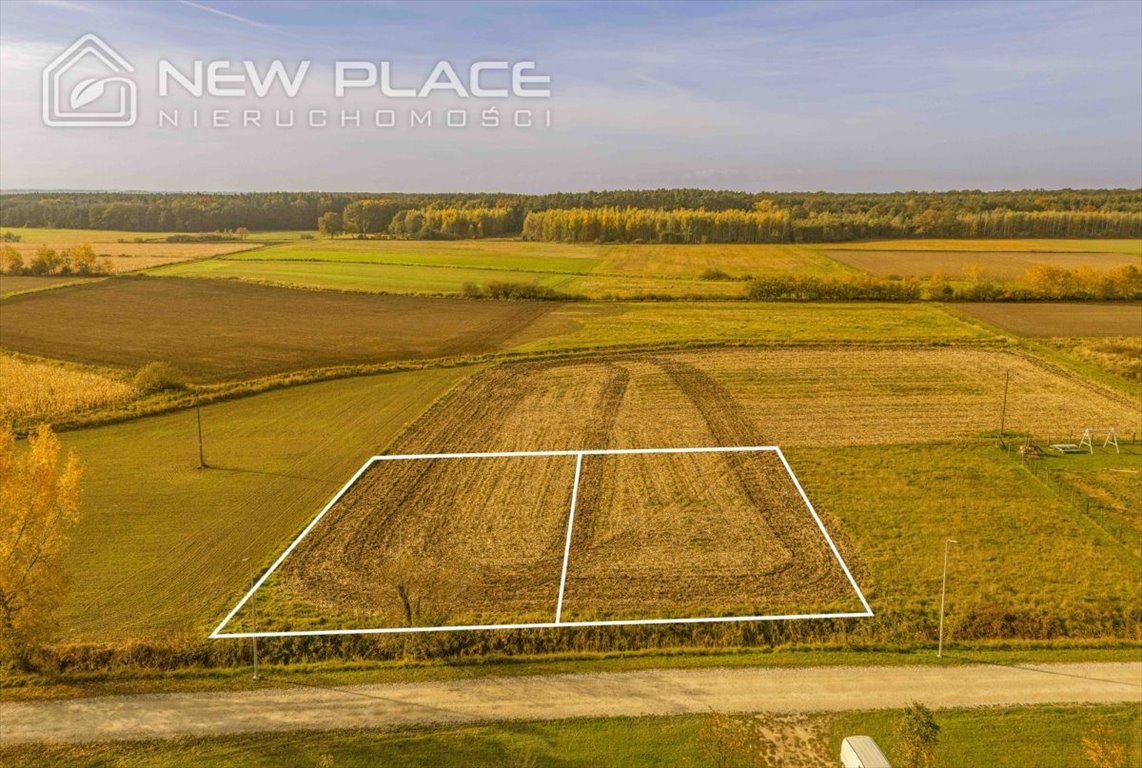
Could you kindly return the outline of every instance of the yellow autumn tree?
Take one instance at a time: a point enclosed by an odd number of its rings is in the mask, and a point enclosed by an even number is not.
[[[6,424],[0,431],[0,653],[4,659],[26,668],[31,664],[32,653],[50,634],[53,614],[64,593],[65,581],[61,559],[69,541],[70,530],[78,518],[80,468],[78,460],[70,451],[61,469],[61,445],[49,426],[43,424],[29,437],[27,449],[18,449],[11,426]]]

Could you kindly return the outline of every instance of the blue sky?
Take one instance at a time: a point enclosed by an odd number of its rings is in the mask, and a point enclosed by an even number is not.
[[[1142,187],[1142,2],[956,2],[580,3],[188,2],[102,2],[66,0],[0,3],[0,187],[18,188],[210,190],[227,191],[286,189],[533,192],[603,188],[695,186],[760,190],[862,190],[1111,186]],[[552,110],[551,128],[443,128],[395,129],[173,130],[156,126],[155,65],[160,57],[188,66],[193,59],[313,61],[312,84],[295,103],[274,100],[240,106],[341,108],[327,86],[335,59],[391,60],[396,77],[419,82],[439,59],[464,68],[477,59],[532,60],[551,78],[552,96],[541,104],[499,103]],[[71,43],[87,32],[97,33],[137,67],[140,120],[131,128],[48,128],[40,122],[41,69]],[[353,100],[356,106],[408,109],[408,103],[385,103],[378,92]],[[433,108],[488,106],[432,99]],[[236,104],[202,102],[203,109]]]

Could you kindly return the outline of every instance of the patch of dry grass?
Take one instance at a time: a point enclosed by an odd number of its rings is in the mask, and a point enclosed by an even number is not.
[[[1142,381],[1142,336],[1106,338],[1097,339],[1087,338],[1058,340],[1056,345],[1083,360],[1090,362],[1104,370],[1134,381]]]
[[[0,354],[0,421],[27,423],[32,421],[47,420],[74,413],[127,401],[137,396],[137,390],[131,383],[88,368],[52,362],[40,362],[9,354]]]

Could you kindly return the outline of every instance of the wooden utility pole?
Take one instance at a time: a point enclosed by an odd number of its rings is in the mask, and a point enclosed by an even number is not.
[[[204,469],[208,467],[205,460],[202,423],[201,408],[200,404],[196,404],[197,428],[199,459],[199,469]]]
[[[1005,378],[1005,383],[1004,392],[1001,410],[1001,414],[999,430],[999,443],[1000,447],[1005,447],[1004,437],[1006,405],[1007,405],[1010,376],[1010,370],[1007,370]]]

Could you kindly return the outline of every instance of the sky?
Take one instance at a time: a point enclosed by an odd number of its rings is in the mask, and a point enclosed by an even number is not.
[[[530,193],[628,188],[698,187],[763,191],[864,191],[1142,186],[1142,2],[1005,2],[509,3],[297,2],[218,0],[121,2],[85,0],[0,3],[0,188],[191,191],[496,191]],[[46,126],[42,106],[44,69],[77,39],[94,32],[133,66],[138,108],[135,125],[110,127]],[[390,98],[376,88],[354,88],[339,98],[333,88],[336,61],[389,62],[395,87],[420,87],[440,61],[449,61],[466,87],[471,63],[483,61],[534,62],[534,73],[549,76],[549,98],[484,98],[443,92],[416,99]],[[161,58],[188,76],[196,62],[229,61],[228,75],[280,60],[288,74],[311,61],[300,92],[292,99],[277,85],[264,97],[194,97],[175,85],[166,97],[157,91]],[[124,82],[84,89],[90,58],[63,77],[62,94],[98,93],[100,99],[79,110],[115,103]],[[494,107],[501,119],[497,126],[480,125],[481,114]],[[272,125],[277,113],[295,115],[293,128]],[[464,112],[465,126],[447,126],[449,110]],[[431,112],[432,126],[412,125],[413,113]],[[494,71],[484,87],[507,86],[507,76]],[[519,110],[531,113],[532,126],[512,125]],[[338,124],[345,112],[362,114],[361,124]],[[326,114],[327,125],[310,126],[312,112]],[[240,124],[252,109],[262,123]],[[230,127],[212,125],[216,109]]]

